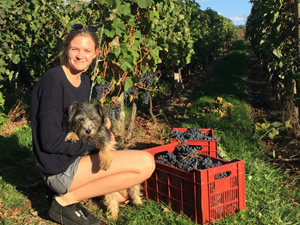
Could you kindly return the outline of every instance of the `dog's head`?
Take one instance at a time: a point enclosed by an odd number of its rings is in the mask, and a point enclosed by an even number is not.
[[[72,104],[71,104],[68,109],[68,129],[71,130],[77,134],[81,140],[93,139],[93,138],[106,123],[107,115],[106,109],[102,106],[98,104],[83,103],[77,102]]]

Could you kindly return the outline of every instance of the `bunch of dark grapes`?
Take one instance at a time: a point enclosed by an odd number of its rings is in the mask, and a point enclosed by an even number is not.
[[[131,103],[130,102],[128,98],[129,98],[129,96],[134,94],[134,86],[131,86],[128,90],[123,92],[124,99],[124,103],[127,104]]]
[[[155,161],[164,164],[169,165],[188,172],[194,169],[199,169],[199,170],[212,168],[215,167],[220,166],[223,164],[219,161],[218,160],[215,164],[210,157],[202,157],[197,150],[199,150],[197,146],[183,145],[182,145],[175,147],[175,149],[172,153],[166,152],[168,153],[161,154],[155,157]],[[229,176],[228,172],[224,172],[216,175],[216,179],[224,178],[225,177]]]
[[[140,82],[144,84],[144,86],[148,89],[150,89],[152,84],[154,80],[157,75],[156,73],[149,74],[145,73],[147,74],[142,75]]]
[[[119,103],[118,105],[113,107],[112,109],[114,113],[115,117],[115,119],[119,121],[120,119],[121,106]]]
[[[120,120],[121,106],[121,104],[115,104],[111,106],[109,113],[109,118],[112,122],[115,118],[118,122]]]
[[[182,141],[184,143],[188,140],[206,140],[210,141],[215,140],[217,139],[209,133],[205,133],[200,130],[201,129],[195,128],[188,128],[187,131],[183,132],[178,130],[171,131],[169,137],[173,139],[177,139]]]
[[[140,80],[141,83],[143,83],[143,85],[146,89],[144,94],[143,92],[144,102],[145,105],[149,104],[150,94],[150,90],[153,88],[151,87],[153,82],[156,76],[157,78],[158,74],[159,73],[155,73],[149,74],[147,73],[143,75],[142,76]]]
[[[95,87],[96,95],[97,100],[101,99],[103,96],[103,95],[105,92],[110,90],[110,84],[108,82],[104,82],[106,83],[96,85]]]

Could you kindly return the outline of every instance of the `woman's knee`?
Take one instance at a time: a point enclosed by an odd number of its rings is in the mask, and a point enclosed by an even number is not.
[[[143,166],[143,168],[142,172],[143,172],[146,179],[150,177],[154,171],[155,169],[155,161],[153,155],[151,155],[151,154],[147,152],[143,152],[143,161],[141,165]]]

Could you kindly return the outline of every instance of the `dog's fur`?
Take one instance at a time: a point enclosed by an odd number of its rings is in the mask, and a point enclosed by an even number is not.
[[[108,114],[107,109],[99,104],[83,103],[75,102],[69,106],[67,113],[67,127],[68,133],[64,141],[75,142],[79,139],[85,143],[98,143],[100,147],[99,155],[100,161],[100,169],[107,170],[111,163],[116,142],[111,140],[111,130],[106,127],[106,121],[109,119],[107,115]],[[104,196],[104,203],[107,207],[111,218],[115,220],[118,218],[119,208],[119,204],[116,199],[116,193],[112,193]],[[137,205],[141,205],[142,203],[141,185],[136,185],[128,189],[129,196],[132,200],[133,204]]]
[[[111,141],[111,135],[110,130],[106,127],[107,113],[105,108],[99,104],[95,104],[75,102],[68,107],[67,118],[67,127],[68,133],[64,141],[69,141],[74,142],[80,139],[82,141],[85,143],[95,144],[98,143],[101,151],[99,151],[100,163],[100,169],[106,170],[109,168],[112,158],[112,151],[114,148],[115,142]]]

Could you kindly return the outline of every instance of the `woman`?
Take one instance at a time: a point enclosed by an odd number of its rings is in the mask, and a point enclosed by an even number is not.
[[[35,86],[32,94],[31,111],[32,132],[34,152],[36,163],[47,186],[57,194],[50,204],[49,212],[49,216],[55,221],[62,224],[100,224],[100,220],[94,216],[88,213],[88,211],[80,205],[80,201],[90,198],[104,195],[113,192],[119,192],[118,201],[125,201],[127,196],[126,189],[142,182],[151,176],[155,168],[155,163],[153,158],[150,154],[143,151],[135,151],[131,150],[115,151],[113,160],[108,170],[102,170],[94,171],[93,162],[97,162],[99,155],[95,154],[84,156],[85,152],[95,149],[95,146],[80,142],[70,143],[64,141],[67,134],[64,117],[67,107],[75,101],[83,102],[89,100],[90,86],[90,82],[85,72],[96,57],[99,51],[98,47],[98,40],[94,29],[80,25],[75,25],[64,42],[62,56],[62,65],[53,68],[46,72]]]

